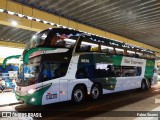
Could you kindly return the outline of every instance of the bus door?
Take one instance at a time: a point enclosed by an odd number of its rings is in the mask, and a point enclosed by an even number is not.
[[[60,101],[64,101],[68,100],[68,95],[67,97],[68,93],[68,80],[66,79],[62,79],[64,78],[60,79],[60,92],[59,90],[60,97]]]
[[[68,100],[68,88],[69,90],[68,84],[70,84],[71,80],[70,82],[71,77],[67,77],[66,74],[68,69],[69,63],[70,62],[59,62],[58,70],[60,81],[60,92],[59,90],[60,97],[60,101],[64,101]]]
[[[43,96],[43,100],[42,100],[44,104],[55,103],[55,102],[59,102],[60,98],[59,93],[59,80],[58,76],[57,76],[54,74],[55,70],[53,67],[53,64],[55,63],[49,62],[43,62],[42,66],[41,67],[40,79],[43,79],[43,85],[44,91],[45,91]]]

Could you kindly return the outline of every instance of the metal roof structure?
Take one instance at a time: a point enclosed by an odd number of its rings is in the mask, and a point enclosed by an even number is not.
[[[160,20],[159,22],[160,16],[160,1],[156,0],[57,0],[48,0],[44,1],[40,0],[10,0],[12,1],[35,8],[67,18],[91,26],[125,37],[131,39],[159,48],[160,48]],[[32,32],[25,30],[23,30],[18,28],[6,27],[5,29],[4,25],[0,25],[0,35],[1,33],[0,39],[8,40],[8,41],[12,40],[13,42],[26,43],[30,36],[31,36],[36,32]],[[7,33],[6,36],[2,34]]]
[[[30,38],[37,32],[22,29],[14,27],[4,25],[0,25],[0,40],[2,41],[13,42],[17,43],[21,43],[25,44],[29,42]]]

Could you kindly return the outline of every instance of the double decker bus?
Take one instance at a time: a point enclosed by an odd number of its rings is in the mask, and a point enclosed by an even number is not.
[[[80,103],[84,101],[87,95],[90,95],[93,100],[97,100],[102,97],[103,94],[111,93],[133,89],[139,88],[143,89],[148,89],[153,85],[157,84],[157,79],[154,72],[155,64],[155,54],[147,52],[142,49],[127,45],[123,43],[100,37],[73,30],[66,29],[60,28],[54,28],[45,30],[34,35],[31,39],[20,58],[21,61],[19,67],[19,78],[17,82],[16,81],[17,86],[15,94],[18,101],[23,101],[28,104],[35,105],[42,105],[54,103],[71,100],[76,103]]]

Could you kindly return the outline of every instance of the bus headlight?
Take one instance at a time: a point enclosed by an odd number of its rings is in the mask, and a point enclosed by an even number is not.
[[[31,98],[30,102],[31,100],[31,102],[35,102],[35,98]]]
[[[27,92],[30,94],[33,94],[36,90],[35,89],[31,89]]]

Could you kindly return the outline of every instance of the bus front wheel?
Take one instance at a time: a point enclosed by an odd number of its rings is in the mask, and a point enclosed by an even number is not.
[[[73,89],[72,96],[72,100],[75,104],[79,104],[83,102],[85,97],[85,92],[83,86],[77,86]]]
[[[94,84],[91,89],[91,93],[90,93],[93,100],[97,100],[101,98],[102,96],[102,89],[100,85],[98,84]]]
[[[151,87],[151,83],[152,85],[151,79],[148,79],[147,84],[148,84],[147,87],[149,90]]]
[[[141,85],[141,90],[146,90],[147,88],[147,84],[145,80],[142,80]]]

